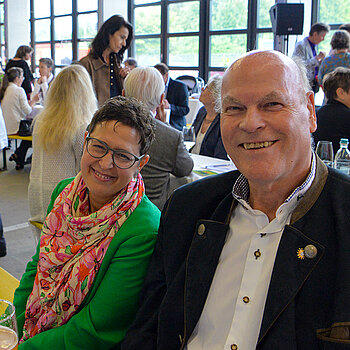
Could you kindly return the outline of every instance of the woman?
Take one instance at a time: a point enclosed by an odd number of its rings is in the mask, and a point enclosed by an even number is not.
[[[15,57],[9,60],[5,68],[5,74],[10,68],[14,67],[18,67],[23,69],[24,79],[21,86],[22,86],[26,93],[27,99],[30,100],[30,95],[32,91],[32,83],[34,79],[27,62],[26,61],[30,60],[33,50],[30,46],[22,45],[17,49]]]
[[[154,127],[152,117],[142,104],[136,100],[118,97],[108,101],[95,114],[86,133],[80,173],[73,179],[63,180],[54,190],[44,225],[37,253],[27,267],[14,297],[20,341],[19,350],[32,349],[108,349],[118,347],[135,315],[138,305],[139,294],[154,245],[161,212],[146,198],[140,171],[149,159],[147,151],[154,137]]]
[[[39,61],[39,72],[40,76],[34,83],[34,89],[31,95],[32,96],[33,96],[39,93],[39,101],[42,106],[44,105],[44,100],[48,91],[48,89],[50,85],[54,78],[52,71],[54,64],[53,60],[50,58],[41,58]]]
[[[3,81],[0,91],[0,101],[7,132],[7,134],[15,134],[18,132],[20,121],[26,117],[32,110],[32,107],[39,99],[38,95],[34,96],[32,100],[28,102],[25,92],[21,86],[24,79],[22,68],[14,67],[8,69]],[[16,170],[23,169],[26,155],[28,148],[32,145],[31,141],[26,141],[22,140],[20,146],[16,149],[15,153],[10,156],[9,160],[16,162]]]
[[[331,45],[333,54],[325,58],[322,62],[319,70],[318,79],[320,85],[322,86],[324,78],[327,73],[332,72],[336,68],[341,66],[343,67],[350,68],[350,52],[348,52],[350,43],[350,35],[347,31],[343,30],[337,30],[333,35],[331,41]]]
[[[44,221],[52,192],[59,181],[76,175],[79,171],[85,131],[93,115],[97,108],[97,104],[90,78],[85,68],[79,65],[74,65],[64,68],[50,86],[43,111],[36,117],[33,132],[33,153],[29,187],[28,191],[31,220],[40,222]],[[33,226],[35,237],[39,239],[41,231]]]
[[[133,38],[133,27],[122,16],[114,15],[104,22],[91,44],[91,48],[89,54],[81,59],[80,62],[88,71],[91,77],[95,91],[99,106],[101,106],[108,98],[121,95],[123,87],[123,81],[130,69],[120,67],[123,60],[124,52],[128,49]]]
[[[221,137],[220,124],[220,101],[222,77],[219,75],[215,75],[210,78],[207,85],[203,88],[199,100],[205,105],[198,112],[196,117],[192,125],[194,128],[196,136],[196,145],[191,149],[191,153],[203,155],[228,160],[227,153],[224,148]]]

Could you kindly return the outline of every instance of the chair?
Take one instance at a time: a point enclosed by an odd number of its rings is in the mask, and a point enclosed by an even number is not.
[[[195,77],[188,75],[183,75],[178,77],[177,76],[176,80],[179,80],[186,84],[190,95],[191,94],[192,94],[196,88],[197,84],[197,80]]]
[[[0,267],[0,299],[4,299],[12,302],[13,301],[14,293],[15,289],[19,286],[19,281],[13,276],[5,270],[4,269]]]

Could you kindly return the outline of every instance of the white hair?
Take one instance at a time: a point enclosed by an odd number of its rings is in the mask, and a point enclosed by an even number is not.
[[[215,105],[214,110],[218,113],[220,113],[221,109],[221,92],[222,82],[222,78],[223,77],[218,74],[216,74],[213,76],[208,80],[207,87],[211,93],[215,102]]]
[[[161,101],[161,97],[165,90],[165,86],[164,81],[161,74],[156,68],[152,67],[138,67],[129,72],[124,82],[125,97],[133,97],[146,104],[150,111],[154,111],[159,105]]]

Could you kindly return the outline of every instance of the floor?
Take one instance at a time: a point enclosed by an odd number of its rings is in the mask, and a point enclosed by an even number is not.
[[[27,263],[34,254],[36,245],[33,236],[28,220],[30,216],[27,196],[27,192],[29,181],[30,165],[26,165],[23,170],[15,171],[15,162],[7,162],[7,166],[8,170],[4,171],[0,171],[0,214],[2,219],[7,247],[7,255],[4,257],[0,257],[0,266],[9,272],[17,278],[20,279],[25,269]],[[2,152],[1,150],[0,164],[0,168],[3,168]],[[10,150],[7,153],[7,158],[14,152]]]

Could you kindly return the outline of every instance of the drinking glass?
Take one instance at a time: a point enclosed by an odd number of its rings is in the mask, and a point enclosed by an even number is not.
[[[330,167],[333,167],[334,161],[334,154],[333,149],[332,142],[328,141],[318,141],[316,149],[316,153],[324,163]]]
[[[14,305],[10,302],[6,300],[0,299],[0,350],[16,350],[18,347],[18,340],[17,325],[15,313],[15,309]]]
[[[189,127],[185,126],[183,128],[183,134],[184,142],[185,146],[188,151],[195,145],[195,133],[194,128],[193,126]]]

